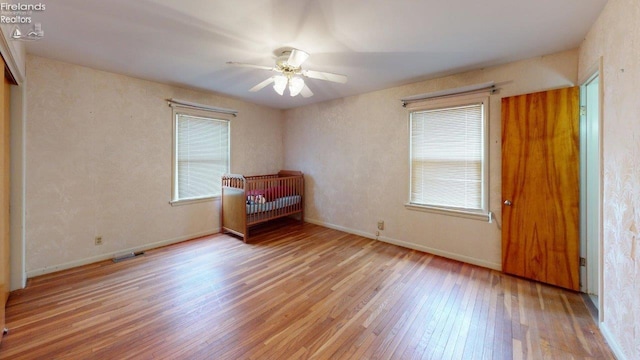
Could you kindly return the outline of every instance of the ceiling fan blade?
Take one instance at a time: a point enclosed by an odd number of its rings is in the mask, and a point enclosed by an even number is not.
[[[300,93],[304,98],[307,98],[313,96],[313,93],[306,84],[305,84],[303,88]]]
[[[249,90],[251,92],[256,92],[260,90],[270,84],[274,82],[274,77],[271,77],[267,79],[256,85]]]
[[[316,71],[312,70],[302,70],[302,74],[307,77],[317,79],[329,81],[339,83],[347,83],[347,76],[333,73]]]
[[[259,69],[273,71],[277,71],[277,69],[273,67],[264,66],[251,64],[242,63],[229,61],[228,60],[227,64],[235,66],[246,67]]]
[[[296,49],[292,49],[288,60],[287,61],[288,64],[293,67],[298,68],[308,59],[309,55],[309,54],[301,50]]]

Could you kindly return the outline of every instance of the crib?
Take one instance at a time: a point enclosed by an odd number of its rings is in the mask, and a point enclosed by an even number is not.
[[[235,174],[227,174],[222,177],[222,191],[221,224],[222,232],[227,232],[242,237],[245,242],[249,242],[249,228],[255,225],[286,216],[298,215],[301,222],[304,221],[304,178],[302,172],[296,171],[282,170],[276,174],[252,176],[246,176]]]

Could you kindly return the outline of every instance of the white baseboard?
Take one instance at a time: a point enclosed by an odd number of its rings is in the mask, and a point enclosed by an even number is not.
[[[27,271],[26,278],[29,278],[55,272],[93,263],[114,258],[115,256],[139,251],[144,251],[196,238],[215,234],[220,232],[220,228],[219,228],[201,232],[164,240],[139,246],[98,255],[65,263]]]
[[[314,219],[305,218],[306,222],[333,229],[353,234],[372,239],[377,240],[407,248],[421,251],[435,255],[487,268],[499,271],[501,271],[501,264],[489,262],[484,260],[471,257],[450,252],[435,248],[383,236],[379,236],[377,237],[373,234],[345,227],[328,223]]]
[[[599,324],[600,331],[613,353],[615,357],[619,360],[627,360],[626,356],[608,328],[604,322]]]

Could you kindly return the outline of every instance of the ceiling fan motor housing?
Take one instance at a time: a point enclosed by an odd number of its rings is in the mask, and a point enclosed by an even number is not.
[[[276,64],[277,68],[281,70],[285,76],[290,76],[296,73],[300,70],[300,67],[295,67],[291,66],[288,62],[289,59],[292,51],[288,50],[287,51],[283,51],[281,55],[276,59]]]

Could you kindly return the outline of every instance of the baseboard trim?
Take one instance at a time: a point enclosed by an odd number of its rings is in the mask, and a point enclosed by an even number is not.
[[[599,324],[600,331],[607,343],[610,348],[618,360],[628,360],[625,354],[622,350],[618,343],[613,336],[609,329],[604,322]]]
[[[65,263],[47,267],[32,270],[26,272],[26,279],[55,272],[68,269],[93,263],[110,259],[120,254],[148,250],[161,247],[204,236],[212,235],[220,232],[220,228],[219,228],[197,233],[164,240],[139,246],[98,255]]]
[[[501,264],[489,262],[484,260],[466,256],[426,246],[405,241],[383,236],[376,237],[375,234],[365,232],[329,223],[314,219],[305,218],[305,222],[307,222],[321,226],[368,238],[415,250],[421,251],[435,255],[490,269],[501,271]]]

